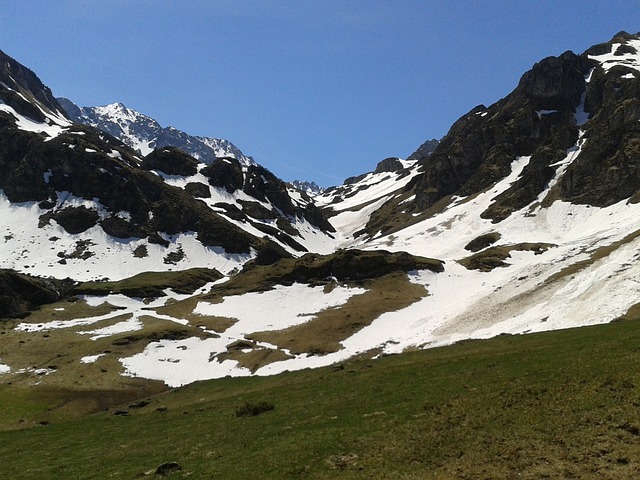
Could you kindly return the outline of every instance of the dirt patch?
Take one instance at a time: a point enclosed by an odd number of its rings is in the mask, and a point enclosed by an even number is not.
[[[238,362],[239,366],[249,369],[254,374],[259,368],[272,363],[289,359],[293,357],[280,350],[256,346],[252,344],[250,347],[240,348],[231,348],[226,352],[214,357],[221,362],[225,360],[233,360]]]
[[[640,236],[640,230],[637,230],[618,241],[606,246],[600,247],[590,252],[590,258],[576,262],[564,268],[555,274],[550,276],[545,282],[545,284],[550,284],[564,277],[572,275],[590,266],[598,260],[605,258],[619,248],[631,242]]]
[[[510,265],[504,261],[510,257],[511,251],[533,251],[536,255],[544,252],[555,245],[543,243],[521,243],[521,244],[491,247],[458,261],[461,265],[470,270],[478,270],[484,272],[488,272],[498,267],[505,267]]]
[[[253,340],[266,342],[288,350],[295,354],[306,353],[314,355],[322,355],[338,351],[341,347],[340,343],[371,323],[382,314],[391,311],[396,311],[406,307],[426,296],[428,292],[423,286],[411,283],[404,273],[396,272],[377,279],[362,282],[360,286],[366,288],[367,292],[351,297],[344,305],[322,311],[306,323],[288,328],[284,330],[253,333],[247,337]]]

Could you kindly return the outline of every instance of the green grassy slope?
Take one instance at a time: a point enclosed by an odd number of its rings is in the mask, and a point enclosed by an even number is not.
[[[153,478],[156,466],[169,461],[178,462],[183,468],[168,478],[279,479],[355,479],[436,479],[639,478],[640,469],[640,321],[622,321],[606,325],[523,336],[509,336],[371,360],[355,361],[337,367],[283,374],[275,377],[225,379],[195,384],[148,398],[149,404],[138,408],[122,407],[129,415],[114,415],[114,410],[37,427],[0,432],[0,451],[3,477],[28,479]],[[235,416],[236,409],[248,403],[269,402],[276,407],[257,416]],[[0,409],[12,408],[11,385],[0,384]]]

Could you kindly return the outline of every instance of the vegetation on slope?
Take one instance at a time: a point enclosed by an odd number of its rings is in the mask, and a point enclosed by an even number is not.
[[[640,341],[640,321],[623,321],[606,325],[523,336],[503,336],[485,341],[468,341],[454,346],[370,360],[355,361],[334,367],[261,378],[231,378],[199,383],[150,397],[99,414],[43,426],[0,433],[0,447],[5,475],[12,478],[152,478],[158,466],[170,462],[179,463],[171,478],[279,479],[432,478],[537,479],[541,478],[624,479],[637,477],[640,470],[640,452],[637,447],[640,430],[640,357],[637,346]],[[0,408],[29,417],[33,412],[33,403],[15,401],[37,390],[18,390],[15,385],[1,384]],[[237,416],[246,407],[257,414]],[[38,400],[45,406],[48,400],[43,396]]]

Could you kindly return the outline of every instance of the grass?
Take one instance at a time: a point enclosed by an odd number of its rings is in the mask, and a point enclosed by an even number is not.
[[[453,346],[384,357],[377,360],[357,360],[334,367],[281,374],[273,377],[229,378],[204,382],[146,397],[149,403],[139,408],[118,407],[129,415],[115,415],[110,411],[18,430],[0,432],[0,453],[6,478],[42,479],[59,478],[151,478],[157,467],[166,462],[177,462],[183,468],[169,478],[280,479],[509,479],[570,478],[593,479],[637,479],[640,467],[640,321],[620,321],[611,324],[522,336],[502,336],[486,341],[467,341]],[[0,412],[18,407],[26,418],[34,405],[39,409],[49,401],[46,395],[36,396],[38,389],[16,390],[15,385],[0,384]],[[275,405],[257,416],[236,416],[236,409],[244,405]]]
[[[163,291],[168,288],[178,293],[189,294],[208,283],[222,278],[221,274],[214,269],[200,268],[194,268],[185,270],[172,272],[145,272],[120,281],[106,281],[86,282],[79,285],[75,288],[75,294],[96,295],[121,294],[134,297],[155,297],[164,295]]]
[[[504,261],[510,257],[511,251],[531,251],[537,254],[542,253],[555,245],[544,243],[520,243],[515,245],[493,246],[485,249],[465,258],[458,260],[460,264],[469,270],[478,270],[484,272],[488,272],[499,267],[505,267],[510,265]]]
[[[321,311],[309,321],[283,330],[251,333],[248,338],[262,342],[266,342],[288,350],[295,354],[310,352],[314,354],[325,354],[338,351],[341,347],[340,343],[371,323],[382,314],[400,310],[419,300],[427,295],[427,291],[423,286],[411,283],[404,273],[396,272],[376,279],[362,282],[362,287],[366,288],[367,292],[352,297],[343,305]]]

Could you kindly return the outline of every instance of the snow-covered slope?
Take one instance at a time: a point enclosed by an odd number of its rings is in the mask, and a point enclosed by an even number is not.
[[[104,352],[91,349],[90,337],[119,336],[161,324],[193,328],[184,338],[148,341],[135,352],[117,357],[127,375],[163,380],[171,386],[222,376],[263,375],[330,364],[358,355],[374,356],[507,333],[516,334],[603,323],[619,318],[640,302],[640,176],[640,37],[621,33],[607,43],[594,46],[580,56],[569,52],[542,60],[524,74],[516,90],[491,106],[478,106],[459,119],[440,142],[418,150],[409,160],[385,159],[374,172],[364,174],[312,198],[299,190],[287,189],[256,167],[225,158],[198,165],[192,173],[168,173],[160,158],[149,156],[142,162],[164,185],[180,191],[201,189],[201,204],[225,217],[253,239],[268,231],[279,247],[296,251],[293,239],[312,252],[298,259],[283,259],[269,266],[245,266],[241,272],[203,287],[195,296],[166,291],[166,297],[145,301],[118,296],[82,297],[90,314],[56,323],[22,320],[19,331],[71,331],[88,343],[87,358],[100,363]],[[56,234],[53,222],[43,234],[27,229],[22,241],[38,237],[22,251],[7,238],[15,264],[35,264],[34,250],[47,244],[43,237]],[[305,225],[318,211],[322,209],[337,232],[328,235]],[[295,218],[287,240],[265,227],[282,227],[282,216]],[[40,209],[40,203],[0,203],[9,217],[16,208]],[[117,316],[90,310],[105,301],[119,308]],[[13,371],[23,368],[4,355],[1,362]],[[241,205],[255,216],[233,219]],[[20,215],[13,216],[12,224],[20,225]]]
[[[181,270],[197,266],[215,268],[224,273],[238,269],[252,258],[261,262],[303,253],[310,249],[328,249],[324,244],[331,243],[330,226],[306,196],[299,194],[292,201],[285,183],[228,145],[205,138],[209,150],[226,156],[208,161],[198,160],[174,148],[159,148],[143,157],[112,136],[92,127],[72,123],[65,115],[63,109],[34,73],[0,52],[0,170],[0,230],[3,236],[0,252],[0,267],[39,276],[70,277],[78,281],[125,278],[145,271]],[[117,115],[122,129],[138,127],[141,122],[153,126],[153,121],[125,108],[104,109],[103,115]]]

